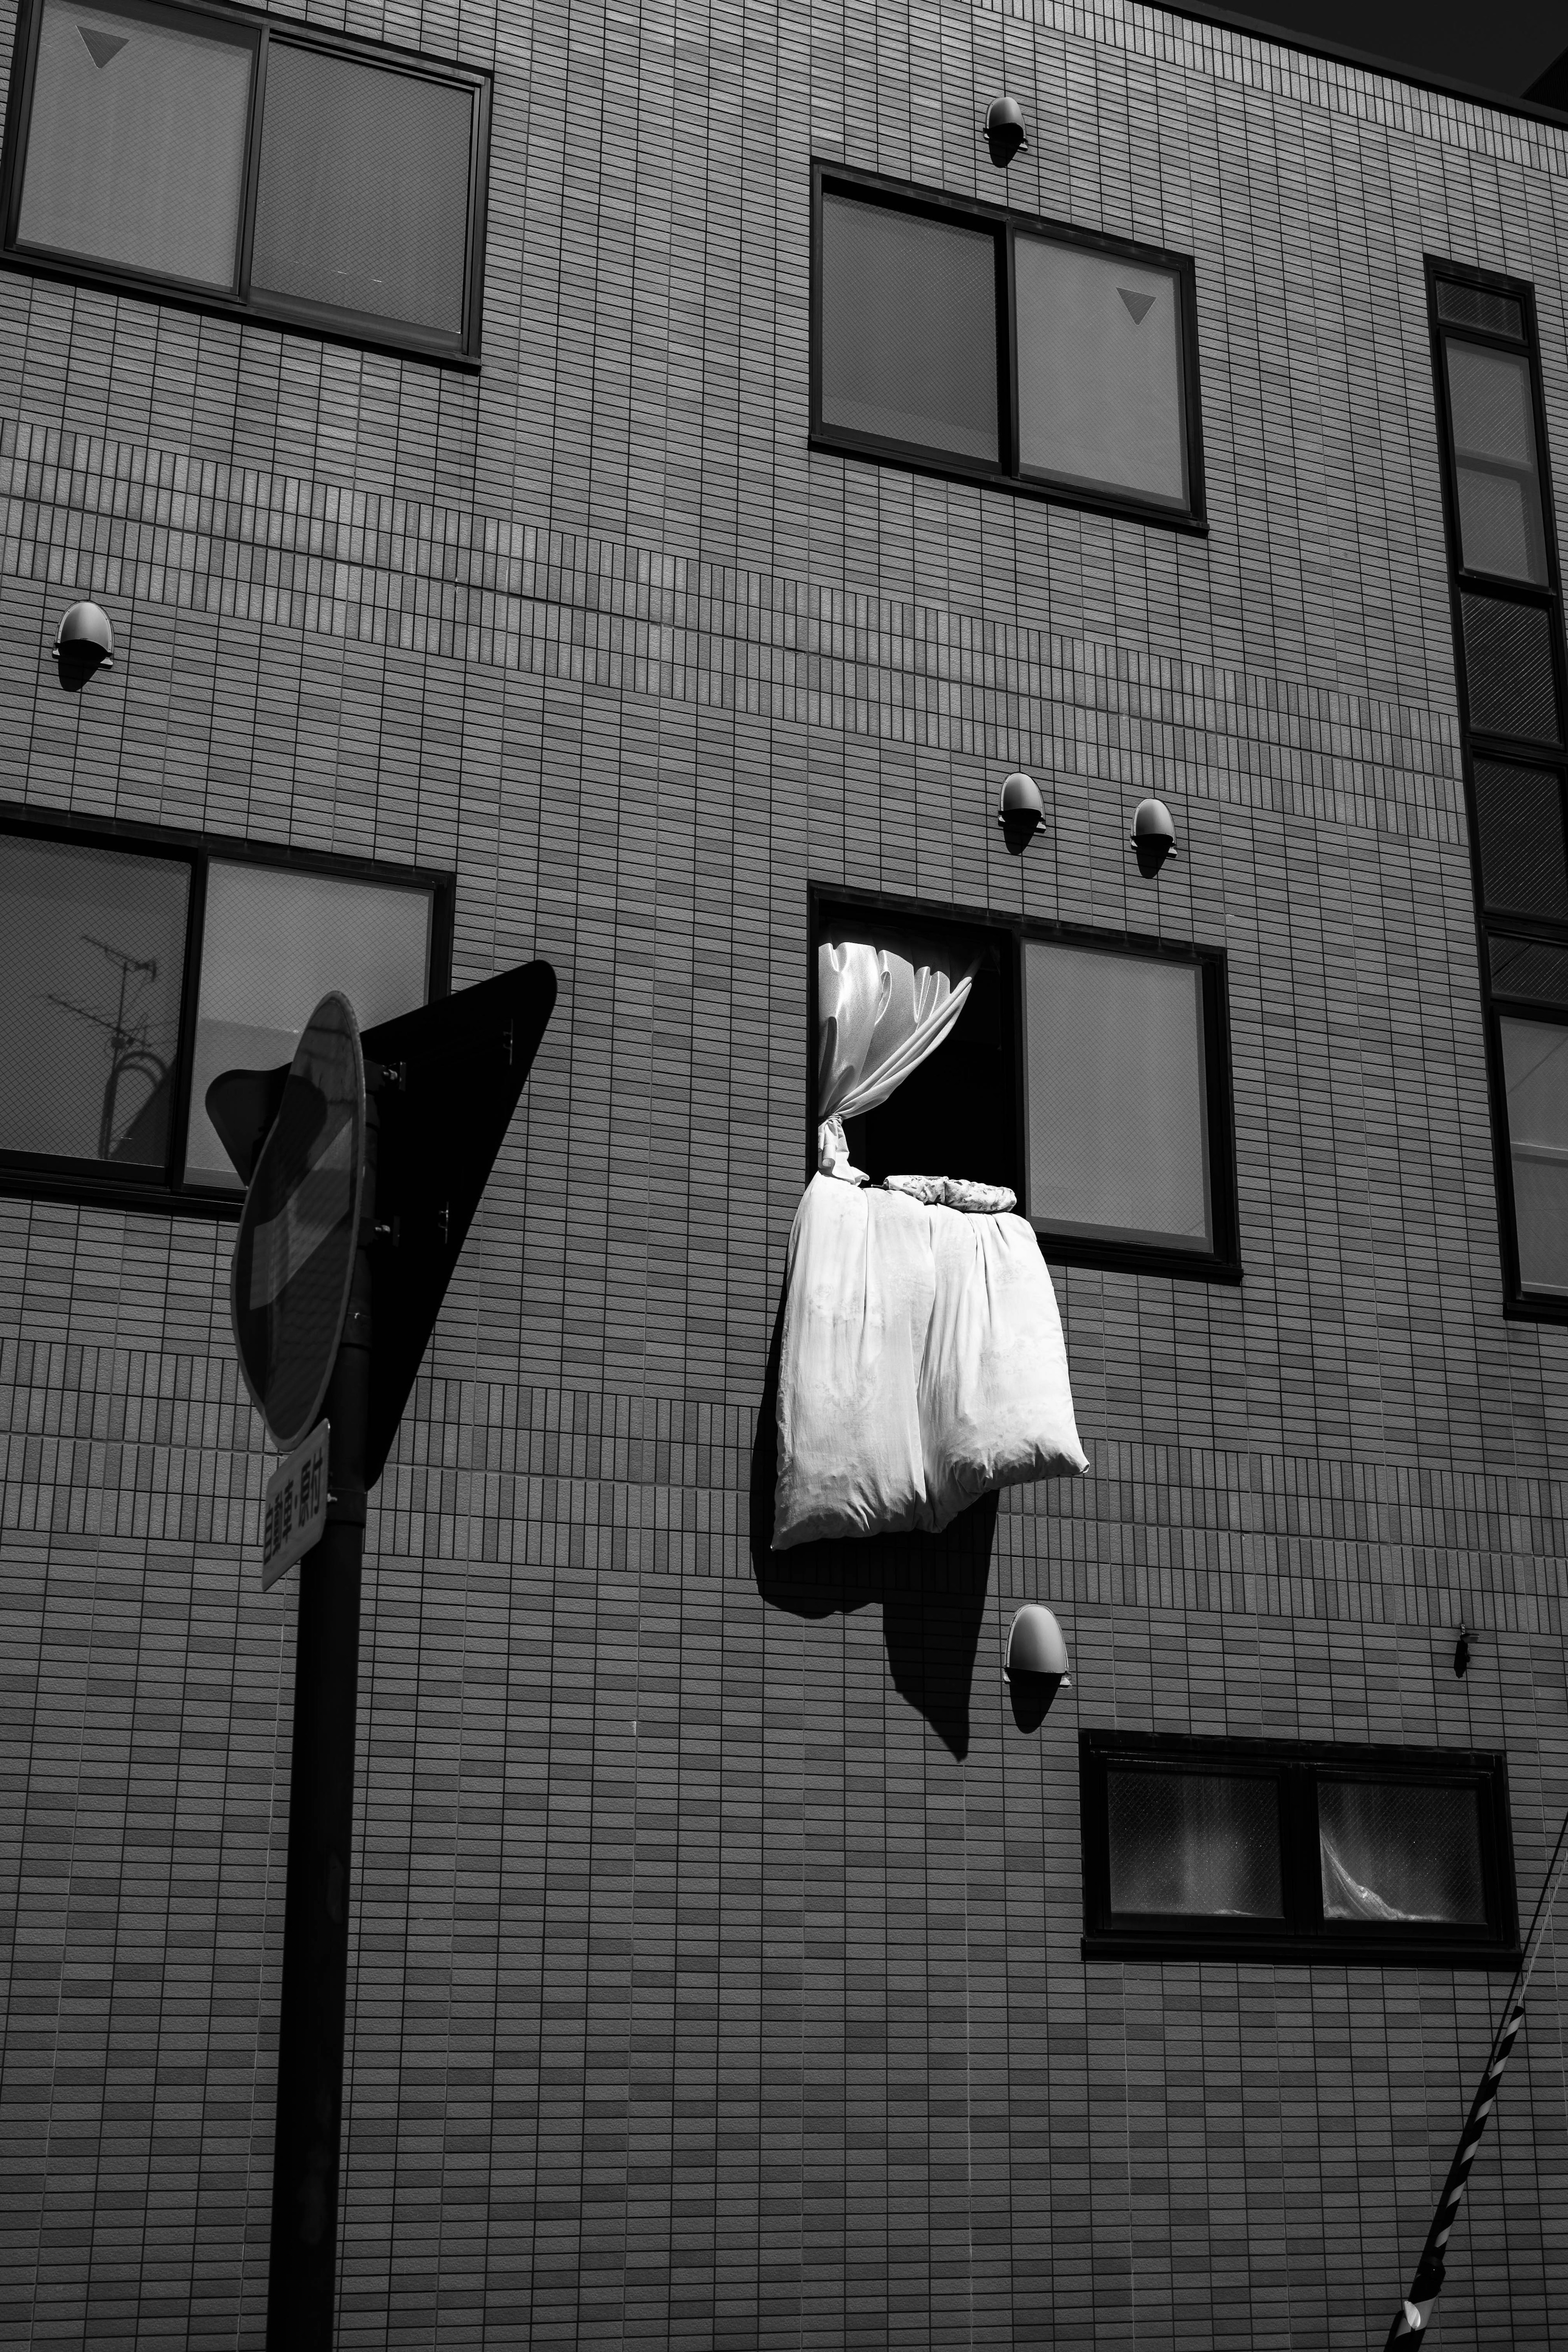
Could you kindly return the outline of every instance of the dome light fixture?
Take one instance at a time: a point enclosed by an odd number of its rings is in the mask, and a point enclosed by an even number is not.
[[[1010,856],[1022,856],[1044,819],[1044,803],[1037,786],[1029,775],[1016,771],[1005,778],[1002,790],[996,820]]]
[[[1041,1603],[1026,1603],[1016,1612],[1008,1634],[1004,1674],[1011,1693],[1015,1718],[1025,1730],[1036,1729],[1048,1711],[1060,1686],[1070,1686],[1068,1652],[1064,1635],[1054,1613]]]
[[[60,620],[51,656],[58,665],[60,685],[67,692],[79,692],[99,669],[113,667],[114,631],[107,614],[98,604],[85,600],[72,604]]]
[[[1160,800],[1152,797],[1142,800],[1135,812],[1130,841],[1134,849],[1140,874],[1145,878],[1152,878],[1158,875],[1167,859],[1177,848],[1174,824],[1168,807]]]
[[[1022,110],[1016,100],[1005,96],[992,101],[985,116],[984,134],[992,163],[997,169],[1005,170],[1019,152],[1028,146]]]

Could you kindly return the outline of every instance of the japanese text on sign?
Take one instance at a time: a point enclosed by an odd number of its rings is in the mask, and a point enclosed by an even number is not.
[[[319,1541],[322,1531],[326,1507],[330,1424],[324,1421],[279,1465],[265,1491],[262,1527],[262,1590],[267,1590]]]

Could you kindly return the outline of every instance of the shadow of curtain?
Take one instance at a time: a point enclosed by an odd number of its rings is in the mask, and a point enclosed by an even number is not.
[[[963,1759],[970,1745],[969,1696],[984,1606],[999,1498],[994,1493],[983,1498],[939,1534],[914,1533],[823,1540],[775,1553],[772,1546],[777,1463],[776,1406],[784,1308],[782,1298],[775,1320],[752,1453],[750,1496],[750,1538],[753,1574],[765,1604],[814,1620],[878,1602],[882,1606],[884,1640],[891,1679],[901,1696],[922,1715],[955,1758]]]

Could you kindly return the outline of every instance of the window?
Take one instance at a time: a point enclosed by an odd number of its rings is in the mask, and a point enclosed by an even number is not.
[[[1079,1735],[1086,1957],[1225,1958],[1392,1964],[1513,1965],[1518,1943],[1504,1760],[1500,1755],[1089,1732]]]
[[[817,167],[813,441],[816,445],[1152,520],[1202,527],[1193,271],[1190,260],[894,185],[857,173]]]
[[[1507,1312],[1568,1320],[1568,769],[1563,765],[1563,633],[1557,554],[1551,522],[1533,301],[1530,288],[1428,267],[1474,877],[1488,1029]]]
[[[814,948],[869,936],[889,920],[946,948],[954,969],[973,972],[969,999],[951,1034],[878,1108],[844,1121],[850,1160],[878,1182],[893,1173],[960,1176],[1011,1187],[1054,1261],[1229,1281],[1239,1279],[1223,952],[1215,950],[914,906],[887,898],[833,893],[814,902]]]
[[[205,1088],[223,1069],[287,1062],[313,1005],[331,988],[343,990],[367,1028],[444,992],[448,955],[450,887],[440,878],[172,835],[80,827],[0,813],[0,1034],[6,1040],[0,1097],[0,1190],[151,1207],[221,1213],[237,1209],[242,1188],[205,1113]]]
[[[486,79],[238,10],[126,0],[112,7],[31,0],[19,23],[7,131],[4,254],[14,263],[225,310],[456,360],[477,356],[489,86]]]

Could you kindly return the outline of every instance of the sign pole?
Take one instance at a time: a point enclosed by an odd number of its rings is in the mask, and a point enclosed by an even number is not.
[[[373,1231],[376,1112],[366,1104],[366,1172],[347,1315],[324,1404],[331,1430],[328,1506],[321,1538],[300,1564],[291,1762],[267,2333],[267,2352],[331,2352],[334,2338],[335,2276],[346,2006],[361,1585],[367,1503],[365,1474],[371,1384],[372,1280],[368,1241]]]

